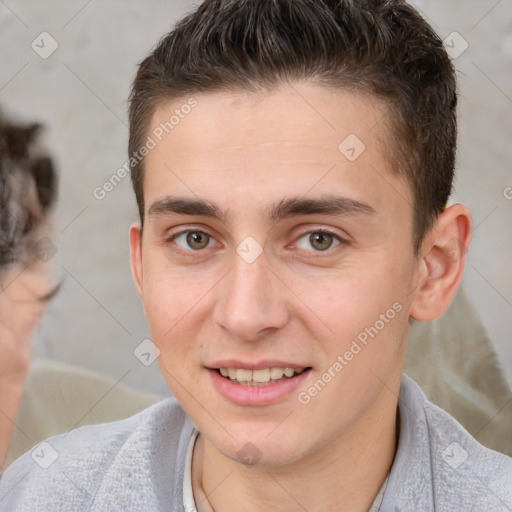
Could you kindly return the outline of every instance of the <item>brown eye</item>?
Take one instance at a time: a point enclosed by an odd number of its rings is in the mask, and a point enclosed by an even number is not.
[[[181,249],[188,250],[192,250],[196,251],[204,249],[210,246],[213,241],[212,237],[206,233],[199,231],[185,231],[177,235],[172,239]]]
[[[192,248],[197,250],[198,249],[203,249],[207,247],[209,242],[210,238],[206,233],[198,232],[189,232],[186,237],[188,245]]]
[[[297,245],[300,248],[312,252],[317,252],[326,251],[340,244],[341,242],[340,238],[335,235],[328,232],[318,231],[307,233],[299,238]]]
[[[310,236],[310,240],[311,246],[318,250],[322,251],[329,249],[333,242],[334,238],[333,236],[327,233],[312,233]]]

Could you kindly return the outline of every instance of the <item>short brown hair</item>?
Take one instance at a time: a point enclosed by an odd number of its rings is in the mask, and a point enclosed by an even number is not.
[[[129,154],[134,155],[143,144],[149,130],[149,124],[157,106],[163,102],[197,93],[242,90],[246,91],[269,90],[279,85],[296,80],[307,80],[320,85],[371,93],[385,101],[389,107],[390,143],[393,169],[406,177],[414,192],[413,221],[415,253],[438,214],[443,211],[452,190],[456,148],[456,113],[457,97],[455,71],[441,40],[414,8],[399,0],[205,0],[193,11],[180,20],[172,31],[162,38],[150,55],[141,63],[132,86],[129,111],[130,123]],[[131,175],[142,224],[144,220],[144,202],[143,193],[144,161],[134,160]]]

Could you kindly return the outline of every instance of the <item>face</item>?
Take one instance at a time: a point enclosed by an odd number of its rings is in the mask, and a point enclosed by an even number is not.
[[[35,260],[28,263],[19,262],[14,264],[0,273],[0,345],[3,355],[0,364],[1,374],[5,381],[10,380],[16,383],[22,383],[32,358],[32,343],[34,333],[47,307],[49,298],[55,290],[55,284],[54,277],[49,264]],[[46,231],[41,230],[44,236]]]
[[[146,213],[143,234],[136,225],[131,231],[132,267],[153,340],[160,350],[159,363],[168,385],[208,441],[233,460],[248,458],[263,465],[286,464],[324,449],[344,438],[373,427],[400,384],[410,308],[418,278],[418,260],[413,254],[412,213],[412,190],[394,174],[385,154],[385,135],[379,125],[386,108],[374,97],[326,89],[314,84],[298,83],[267,93],[196,94],[197,105],[146,156],[144,190]],[[153,116],[151,130],[164,124],[186,100],[161,105]]]

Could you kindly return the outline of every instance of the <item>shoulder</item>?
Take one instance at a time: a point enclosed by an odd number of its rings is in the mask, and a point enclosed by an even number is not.
[[[172,481],[169,468],[176,468],[178,458],[184,458],[182,452],[186,449],[187,439],[192,430],[192,425],[186,414],[174,398],[168,398],[157,403],[127,419],[109,423],[81,427],[68,433],[47,439],[25,454],[11,465],[0,482],[0,510],[20,511],[31,510],[45,511],[66,509],[71,510],[95,510],[96,503],[107,509],[133,508],[134,501],[142,500],[157,509],[160,493],[159,468]],[[149,506],[146,510],[154,510]]]
[[[434,485],[441,504],[446,500],[450,503],[464,501],[480,510],[510,510],[512,506],[512,459],[508,456],[483,446],[462,427],[456,420],[443,410],[431,403],[426,401],[425,408],[426,416],[429,426],[430,437],[432,472],[434,480]],[[461,498],[462,493],[466,498]]]
[[[512,458],[483,446],[472,436],[451,416],[445,411],[428,401],[420,389],[412,380],[405,378],[402,384],[408,389],[409,406],[423,424],[423,428],[418,429],[419,439],[415,446],[422,444],[429,451],[425,460],[430,464],[431,487],[436,508],[442,510],[459,508],[481,510],[507,510],[512,508]]]

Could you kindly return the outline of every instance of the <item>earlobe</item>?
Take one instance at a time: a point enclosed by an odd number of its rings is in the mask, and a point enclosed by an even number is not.
[[[129,234],[130,242],[130,263],[133,280],[136,288],[141,298],[143,297],[143,284],[142,276],[143,278],[142,263],[142,234],[140,221],[131,225]]]
[[[419,264],[418,281],[410,311],[410,317],[420,321],[429,321],[441,317],[449,307],[462,281],[466,262],[467,250],[471,241],[472,224],[470,211],[465,205],[457,204],[449,207],[439,215],[432,229],[425,238],[422,248],[422,255]]]

